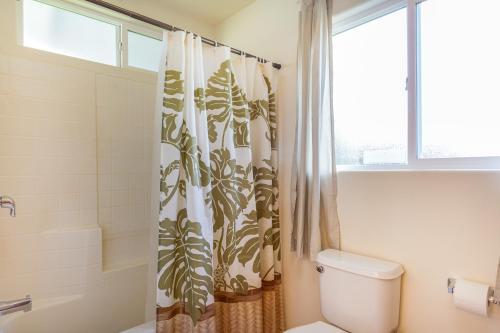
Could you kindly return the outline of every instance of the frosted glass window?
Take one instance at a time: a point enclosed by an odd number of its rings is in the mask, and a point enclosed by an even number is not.
[[[405,88],[407,73],[407,44],[406,11],[402,9],[336,35],[333,38],[333,78],[336,155],[337,165],[388,164],[402,164],[407,162],[407,93]]]
[[[23,38],[24,46],[88,60],[110,65],[118,66],[117,45],[117,31],[118,27],[112,24],[108,23],[43,3],[31,0],[25,0],[23,8]]]
[[[128,65],[130,66],[144,69],[157,72],[159,69],[160,59],[162,51],[162,41],[154,38],[130,31],[128,33]]]
[[[500,1],[488,0],[471,1],[461,0],[428,0],[419,5],[420,14],[421,40],[420,48],[421,56],[421,158],[467,157],[500,156],[500,106],[498,78],[500,77],[500,46],[498,42]]]

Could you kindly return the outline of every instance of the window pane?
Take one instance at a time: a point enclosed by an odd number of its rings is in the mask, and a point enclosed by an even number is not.
[[[335,35],[333,39],[334,90],[334,103],[336,154],[337,164],[345,165],[374,164],[394,164],[407,162],[407,94],[405,88],[407,72],[406,11],[403,9],[384,16],[342,33]]]
[[[111,24],[35,1],[31,0],[24,0],[24,24],[23,29],[24,33],[23,37],[25,46],[93,61],[116,66],[117,65],[117,27]]]
[[[498,42],[500,1],[494,0],[481,0],[472,2],[467,0],[428,0],[419,5],[421,22],[421,157],[426,158],[500,156],[500,105],[498,79],[500,75],[500,46]]]
[[[159,69],[160,59],[162,51],[162,41],[130,31],[128,33],[128,65],[131,66],[158,72]]]

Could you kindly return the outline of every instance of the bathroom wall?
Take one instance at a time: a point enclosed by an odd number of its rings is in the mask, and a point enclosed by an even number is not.
[[[84,293],[106,281],[122,288],[130,285],[120,292],[140,293],[144,294],[130,301],[130,307],[144,309],[149,259],[151,156],[152,129],[156,75],[144,71],[126,70],[17,46],[16,36],[16,1],[1,1],[0,6],[0,112],[0,193],[15,198],[19,212],[15,219],[9,217],[7,210],[0,210],[0,299],[18,298],[28,294],[38,298]],[[142,311],[131,315],[137,324],[145,318]]]
[[[349,251],[387,259],[402,263],[406,271],[403,281],[400,333],[442,332],[468,333],[472,332],[493,333],[500,327],[500,312],[498,307],[492,311],[490,318],[484,318],[458,310],[453,306],[452,299],[447,293],[446,280],[448,276],[458,276],[493,285],[500,251],[500,172],[496,171],[455,171],[340,172],[339,177],[339,212],[341,221],[343,248]],[[317,274],[308,260],[297,259],[290,251],[290,167],[293,156],[293,147],[289,139],[293,134],[295,118],[295,64],[298,6],[296,1],[282,0],[259,0],[221,23],[217,28],[218,38],[222,41],[283,64],[280,76],[279,100],[281,149],[280,154],[280,190],[283,246],[285,301],[287,326],[292,327],[321,319]]]

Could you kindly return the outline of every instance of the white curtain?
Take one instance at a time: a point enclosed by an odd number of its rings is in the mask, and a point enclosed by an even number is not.
[[[337,192],[337,181],[336,177],[332,88],[332,0],[302,0],[299,19],[299,33],[297,71],[297,119],[295,145],[295,158],[292,173],[292,189],[292,214],[293,218],[292,241],[292,249],[299,257],[308,256],[313,261],[321,248],[340,248],[340,233],[336,202]]]

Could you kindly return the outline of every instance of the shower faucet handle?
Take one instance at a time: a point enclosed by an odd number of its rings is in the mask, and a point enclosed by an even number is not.
[[[25,298],[21,299],[14,300],[8,301],[0,301],[0,317],[3,315],[9,314],[15,312],[22,311],[27,312],[32,310],[32,299],[30,295],[27,295]]]
[[[6,208],[10,210],[10,215],[11,217],[15,217],[16,215],[16,205],[15,201],[11,197],[5,196],[0,196],[0,208]]]

